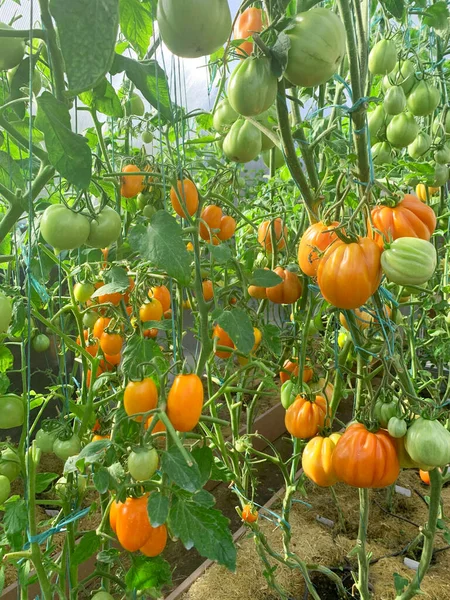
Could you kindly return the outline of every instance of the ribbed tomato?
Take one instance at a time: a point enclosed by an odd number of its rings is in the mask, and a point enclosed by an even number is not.
[[[337,237],[334,231],[329,231],[339,225],[336,221],[327,225],[320,221],[320,222],[311,225],[307,228],[300,241],[298,252],[298,260],[301,270],[307,275],[312,277],[316,275],[320,260],[319,253],[324,252]]]
[[[380,247],[383,248],[384,241],[395,240],[402,237],[414,237],[429,241],[435,230],[437,221],[434,211],[415,196],[411,194],[406,194],[402,200],[394,207],[382,205],[376,206],[371,212],[371,219],[373,224],[373,228],[380,232],[373,231],[373,237]],[[372,228],[369,222],[368,227]]]
[[[354,487],[365,488],[378,488],[392,485],[398,477],[400,469],[395,442],[386,431],[381,429],[375,433],[370,432],[362,423],[356,423],[349,426],[338,442],[333,453],[333,466],[338,479]]]
[[[407,432],[405,440],[405,447],[412,460],[422,465],[428,465],[430,468],[435,467],[443,467],[450,463],[450,433],[439,421],[427,419],[420,417],[412,423]]]
[[[243,11],[236,20],[233,31],[234,35],[234,39],[246,39],[250,37],[255,33],[258,33],[262,31],[264,26],[263,21],[264,14],[261,9],[250,7]],[[237,47],[242,51],[238,52],[242,58],[252,53],[253,49],[253,42],[245,41]]]
[[[167,400],[167,416],[176,430],[183,432],[188,432],[195,428],[199,421],[202,412],[204,397],[204,392],[201,379],[195,374],[179,374],[175,379],[169,392]]]
[[[308,478],[321,487],[328,487],[334,485],[338,480],[333,465],[332,457],[336,445],[341,436],[337,432],[328,437],[315,436],[311,439],[303,450],[302,459],[302,467],[304,472]]]
[[[319,428],[323,427],[327,411],[327,403],[324,397],[320,396],[316,396],[314,402],[312,402],[304,397],[298,396],[291,406],[286,410],[285,421],[286,429],[293,437],[306,439],[317,435]]]
[[[433,276],[437,263],[437,255],[436,250],[433,244],[425,240],[412,237],[404,237],[396,240],[389,245],[383,253],[381,257],[381,262],[383,271],[389,280],[399,285],[407,286],[410,285],[421,285],[427,282]]]
[[[361,237],[357,241],[348,244],[340,240],[336,241],[327,249],[320,262],[318,270],[318,284],[324,298],[333,305],[339,308],[350,309],[359,308],[372,296],[379,286],[382,274],[380,261],[381,251],[375,242],[367,237]]]
[[[281,383],[284,383],[293,377],[294,378],[298,378],[299,374],[299,367],[298,363],[296,359],[287,359],[284,363],[281,371],[280,372],[280,379]],[[313,373],[313,369],[309,365],[305,365],[303,371],[303,382],[308,383],[312,379]]]
[[[299,278],[297,274],[281,267],[278,267],[273,271],[284,280],[277,285],[272,287],[266,288],[266,295],[269,300],[277,304],[291,304],[297,301],[301,297],[302,291],[302,286]]]

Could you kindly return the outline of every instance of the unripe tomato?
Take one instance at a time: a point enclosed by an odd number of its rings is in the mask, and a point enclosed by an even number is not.
[[[91,600],[114,600],[114,598],[112,595],[105,591],[100,591],[98,592],[92,596]]]
[[[120,353],[123,345],[123,338],[120,334],[116,333],[110,333],[104,332],[100,338],[100,347],[105,355],[116,355]]]
[[[170,195],[172,206],[176,213],[181,217],[186,218],[186,215],[183,207],[178,197],[179,194],[184,203],[190,216],[194,215],[197,211],[199,203],[198,191],[194,183],[190,179],[177,180],[178,196],[174,187],[171,188]]]
[[[441,164],[445,164],[450,163],[450,146],[447,142],[447,144],[441,146],[435,151],[434,155],[434,159],[437,163]]]
[[[55,492],[59,497],[63,498],[69,495],[70,489],[68,485],[67,478],[63,476],[56,481],[55,487]],[[86,489],[87,482],[85,477],[78,475],[76,479],[73,483],[77,485],[77,491],[78,495],[83,495]]]
[[[74,296],[78,302],[83,303],[90,299],[95,290],[94,284],[87,282],[81,283],[77,282],[74,287]]]
[[[17,38],[0,37],[0,71],[12,69],[18,66],[21,62],[24,56],[25,50],[25,43],[23,39]],[[15,29],[4,23],[0,22],[0,29],[7,30]]]
[[[386,248],[381,257],[381,262],[383,270],[389,280],[400,285],[421,285],[425,283],[433,276],[437,263],[437,255],[434,245],[425,240],[411,237],[404,237],[396,240]]]
[[[273,104],[276,98],[277,92],[277,77],[272,73],[270,60],[264,56],[258,57],[252,55],[236,66],[229,79],[228,86],[228,99],[232,108],[239,114],[245,116],[255,116],[259,115],[270,108]]]
[[[23,426],[25,415],[24,403],[22,398],[14,394],[8,394],[0,396],[0,430]]]
[[[386,428],[391,418],[396,416],[398,411],[398,401],[394,399],[393,400],[385,401],[380,399],[376,401],[374,409],[374,416],[380,423],[381,427]]]
[[[53,451],[56,456],[62,460],[65,461],[71,456],[79,454],[81,450],[81,443],[79,437],[74,433],[70,438],[64,439],[56,438],[53,445]]]
[[[164,285],[153,287],[149,290],[148,295],[149,298],[153,298],[159,301],[162,307],[163,313],[166,313],[171,307],[171,297],[169,289]]]
[[[11,448],[7,448],[1,452],[0,457],[0,475],[8,478],[10,482],[13,482],[19,475],[21,471],[21,467],[19,458],[17,454]]]
[[[6,333],[9,327],[11,321],[12,315],[12,303],[10,298],[5,295],[0,291],[0,334]],[[0,28],[1,30],[1,23]]]
[[[383,39],[378,42],[375,45],[369,53],[368,66],[370,72],[374,75],[385,75],[389,73],[394,69],[397,59],[397,52],[395,42],[392,40]]]
[[[218,104],[214,113],[213,118],[213,126],[215,130],[219,133],[224,134],[228,131],[233,123],[237,120],[239,116],[236,112],[231,106],[227,98],[223,98]]]
[[[144,175],[134,175],[136,176],[129,175],[125,175],[121,177],[121,195],[125,198],[133,198],[139,194],[144,188]],[[133,164],[128,164],[122,168],[122,173],[128,173],[139,172],[140,168]]]
[[[53,450],[53,445],[57,437],[57,433],[53,431],[48,431],[43,429],[39,429],[36,434],[35,441],[35,445],[40,448],[42,452],[47,453],[51,453]]]
[[[50,346],[50,340],[48,336],[42,333],[37,335],[32,339],[32,346],[35,352],[39,352],[38,353],[47,351]]]
[[[40,231],[44,240],[58,251],[75,249],[80,247],[87,241],[90,231],[90,224],[88,219],[84,215],[76,213],[70,209],[61,204],[54,204],[45,209],[40,222]]]
[[[126,116],[143,116],[145,112],[144,104],[142,98],[137,94],[133,92],[128,99],[125,104],[125,112]]]
[[[143,143],[147,144],[151,143],[154,139],[154,136],[151,131],[147,130],[142,133],[142,139]]]
[[[228,159],[234,162],[239,162],[246,163],[256,159],[262,150],[262,138],[261,131],[246,119],[239,118],[231,127],[223,141],[223,152]]]
[[[450,463],[450,433],[438,420],[431,420],[420,417],[411,424],[408,429],[405,440],[405,447],[412,460],[422,465],[426,465],[432,467],[443,467]]]
[[[396,115],[401,113],[405,109],[407,100],[404,90],[401,86],[393,86],[387,91],[383,101],[383,106],[386,114],[391,115]]]
[[[154,298],[150,298],[149,301],[142,305],[139,310],[139,316],[140,320],[144,323],[150,321],[161,321],[163,314],[163,307],[161,303],[158,299]]]
[[[415,139],[419,132],[419,126],[415,120],[413,115],[408,113],[403,112],[393,117],[387,127],[386,133],[387,139],[392,145],[398,148],[403,148],[411,144]]]
[[[383,91],[387,91],[392,86],[396,86],[398,85],[402,87],[407,96],[417,81],[415,76],[416,68],[415,64],[410,60],[405,60],[401,62],[396,61],[393,70],[388,74],[383,77],[382,84]]]
[[[430,148],[432,143],[432,139],[430,135],[424,131],[420,131],[415,139],[412,143],[408,145],[408,153],[410,157],[416,160],[423,156],[427,153]]]
[[[370,135],[371,142],[373,143],[385,137],[387,116],[384,109],[383,104],[379,104],[373,111],[369,112],[367,116],[368,122],[368,128]]]
[[[407,104],[409,111],[416,116],[424,116],[432,114],[440,103],[440,92],[438,88],[432,84],[422,79],[422,80],[418,82],[411,92],[408,97]]]
[[[256,511],[252,505],[248,504],[246,504],[243,508],[241,513],[242,519],[245,522],[250,524],[256,522],[258,519],[258,511]]]
[[[175,429],[182,432],[188,432],[195,428],[199,421],[203,407],[204,393],[202,382],[200,378],[195,374],[190,374],[186,375],[180,374],[175,379],[169,392],[167,400],[167,415]]]
[[[122,227],[121,217],[118,212],[106,205],[101,212],[97,214],[90,224],[90,233],[86,243],[90,246],[96,248],[105,248],[117,241],[121,233]]]
[[[213,332],[213,340],[217,337],[217,346],[227,346],[233,349],[235,345],[229,336],[219,325],[215,325]],[[217,350],[215,353],[219,358],[226,359],[231,356],[231,352],[227,352],[222,350]]]
[[[137,481],[143,481],[151,479],[158,467],[159,461],[158,454],[155,448],[145,449],[142,448],[132,451],[128,457],[127,466],[128,464],[128,470],[131,476]]]
[[[151,205],[145,205],[142,212],[144,217],[149,218],[149,219],[155,215],[157,211],[156,207],[155,207]]]
[[[158,400],[158,391],[155,383],[152,378],[147,377],[140,381],[130,381],[127,385],[124,392],[124,407],[125,411],[128,416],[133,416],[139,413],[145,413],[155,408],[156,408]],[[137,422],[141,422],[143,418],[142,414],[134,417]]]
[[[92,329],[97,321],[99,317],[98,313],[92,310],[91,310],[83,314],[83,326],[87,328],[88,329]]]
[[[0,505],[3,505],[5,501],[9,498],[11,491],[11,487],[9,479],[5,476],[4,475],[0,475]]]
[[[389,420],[387,428],[390,435],[394,438],[401,438],[405,436],[407,432],[407,425],[405,419],[400,419],[396,416],[392,416]]]
[[[449,179],[449,169],[446,165],[437,163],[435,164],[434,177],[432,184],[433,186],[440,187],[446,184]]]

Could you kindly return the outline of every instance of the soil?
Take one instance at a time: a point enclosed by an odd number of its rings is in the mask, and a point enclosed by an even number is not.
[[[427,508],[425,498],[428,489],[420,480],[416,471],[402,471],[398,484],[412,491],[410,499],[395,493],[391,514],[386,507],[386,490],[370,490],[370,522],[368,530],[368,551],[372,553],[372,563],[370,571],[370,583],[375,600],[395,600],[393,573],[397,573],[410,580],[414,572],[402,564],[405,555],[416,560],[420,553],[405,554],[405,547],[418,535],[418,527],[426,522]],[[355,567],[355,557],[349,555],[355,544],[357,534],[359,509],[358,490],[338,483],[335,488],[346,524],[346,531],[340,531],[338,524],[338,513],[329,490],[306,482],[307,502],[311,504],[312,509],[301,503],[295,503],[291,512],[292,550],[303,560],[332,568],[341,576],[350,598],[352,585],[351,569]],[[219,598],[216,591],[220,589],[220,600],[275,600],[280,597],[270,589],[263,574],[263,568],[256,552],[253,538],[251,534],[238,541],[237,573],[231,573],[221,566],[213,565],[199,578],[183,596],[181,600],[209,600]],[[450,562],[447,543],[439,533],[434,546],[438,549],[433,558],[432,565],[422,584],[423,597],[430,600],[443,600],[450,597]],[[285,567],[276,566],[277,580],[288,592],[292,600],[305,600],[309,597],[300,574]],[[277,551],[282,551],[281,536],[272,513],[277,513],[279,506],[275,505],[268,511],[260,511],[261,526],[271,545]],[[338,596],[334,585],[320,574],[312,572],[312,580],[322,600],[337,600]],[[444,512],[450,505],[450,487],[443,489]],[[323,525],[316,520],[317,515],[330,519],[336,523],[333,528]],[[304,502],[306,498],[296,497]]]

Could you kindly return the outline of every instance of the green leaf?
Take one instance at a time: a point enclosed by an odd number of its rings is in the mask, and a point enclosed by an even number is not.
[[[404,0],[380,0],[385,10],[398,20],[402,20],[405,11],[405,7]]]
[[[30,73],[30,60],[32,60],[32,68],[34,72],[37,55],[31,59],[28,57],[24,58],[15,71],[10,83],[10,95],[7,100],[10,101],[25,97],[29,97]],[[22,120],[25,116],[25,102],[20,102],[13,106],[13,109],[17,116]]]
[[[6,346],[2,345],[0,347],[0,373],[4,373],[12,367],[14,360],[13,355],[9,349]]]
[[[226,244],[222,244],[215,246],[211,244],[207,244],[208,249],[210,252],[216,263],[221,264],[225,264],[232,259],[232,253],[230,248]]]
[[[215,505],[215,497],[205,489],[202,489],[194,494],[192,498],[193,502],[205,507],[210,508]]]
[[[155,492],[150,495],[148,501],[148,513],[151,523],[153,527],[157,527],[163,524],[167,521],[169,510],[170,502],[168,497],[159,492]]]
[[[0,373],[0,394],[6,394],[8,390],[10,385],[10,381],[8,377],[5,373]]]
[[[83,93],[79,95],[81,101],[87,106],[107,116],[119,118],[123,116],[123,108],[119,99],[112,85],[108,82],[106,78],[102,78],[104,79],[92,90]]]
[[[145,374],[146,368],[143,369],[139,366],[143,363],[148,363],[155,357],[163,357],[161,350],[156,342],[151,339],[144,339],[140,334],[136,334],[129,338],[123,352],[121,368],[122,372],[127,374],[127,377],[131,379],[140,379],[143,370]]]
[[[8,189],[14,191],[19,188],[24,190],[25,184],[20,167],[17,162],[12,159],[9,154],[3,151],[0,151],[0,183]]]
[[[277,285],[283,281],[281,277],[271,270],[261,269],[256,269],[253,274],[250,280],[250,285],[262,287],[273,287]]]
[[[2,523],[8,536],[27,530],[28,522],[28,515],[26,503],[23,499],[19,498],[5,503],[5,511]]]
[[[88,187],[91,177],[91,151],[84,138],[71,131],[70,114],[66,105],[58,100],[48,92],[43,92],[37,99],[38,109],[35,124],[38,129],[43,132],[50,163],[54,166],[56,170],[72,184],[82,188]]]
[[[11,126],[20,134],[28,139],[30,132],[30,126],[29,122],[27,117],[27,119],[23,121],[18,121],[20,120],[10,122]],[[44,137],[40,131],[34,127],[32,127],[32,141],[35,143],[42,142],[44,139]]]
[[[119,0],[54,0],[50,0],[50,7],[51,12],[57,24],[59,39],[69,86],[69,93],[74,96],[82,92],[96,87],[112,65],[119,24]]]
[[[155,60],[147,60],[139,62],[129,58],[116,54],[110,71],[112,75],[125,71],[127,76],[141,92],[150,104],[157,109],[159,114],[169,122],[173,121],[173,115],[167,78],[165,73]]]
[[[4,588],[5,582],[5,570],[4,566],[1,566],[0,569],[0,594],[1,594]]]
[[[398,573],[394,573],[393,575],[394,579],[394,584],[396,591],[397,595],[401,595],[403,591],[407,586],[409,583],[408,579],[407,579],[403,577],[399,574]]]
[[[53,481],[59,478],[59,475],[55,473],[36,473],[36,493],[39,494],[45,491],[50,485]]]
[[[96,489],[100,494],[104,494],[108,491],[110,483],[110,474],[107,468],[102,467],[94,473],[93,480]]]
[[[202,477],[199,469],[196,463],[191,466],[188,465],[183,455],[177,446],[172,446],[169,450],[161,453],[161,468],[171,481],[183,489],[189,492],[194,492],[198,490],[202,487]]]
[[[262,337],[265,344],[270,349],[272,353],[276,355],[280,355],[282,350],[281,339],[281,334],[280,330],[276,325],[272,324],[268,324],[261,327],[262,331]]]
[[[201,486],[205,485],[210,478],[213,464],[213,454],[211,449],[206,446],[201,447],[197,447],[192,450],[192,454],[198,466],[200,472],[201,478]]]
[[[170,565],[160,556],[153,558],[148,558],[144,556],[138,556],[133,558],[133,563],[131,567],[128,571],[125,577],[126,588],[134,591],[145,590],[147,594],[157,598],[162,597],[162,587],[171,585],[172,581]]]
[[[92,298],[107,294],[119,292],[121,293],[126,291],[130,284],[128,276],[126,270],[120,267],[113,266],[110,270],[106,272],[104,278],[107,283],[103,287],[99,288],[93,293]]]
[[[255,340],[252,323],[247,313],[243,309],[235,308],[224,312],[217,318],[217,322],[228,334],[236,346],[239,351],[245,354],[249,354],[254,346]]]
[[[229,520],[219,511],[184,499],[180,497],[175,497],[172,504],[169,515],[169,526],[172,533],[181,540],[187,549],[194,547],[203,556],[219,563],[234,571],[236,567],[236,549],[229,528]]]
[[[176,219],[166,211],[160,210],[152,216],[149,227],[138,225],[130,231],[129,242],[132,249],[140,254],[143,259],[149,261],[157,268],[162,270],[182,284],[187,286],[191,277],[191,258],[186,248],[183,238],[182,230]]]
[[[95,531],[89,531],[84,533],[79,543],[75,546],[75,550],[71,556],[71,565],[80,565],[88,559],[98,551],[101,545],[101,537],[97,535]]]
[[[119,4],[120,10],[120,27],[123,34],[137,52],[140,58],[144,57],[148,49],[153,31],[153,24],[151,15],[146,6],[138,0],[120,0]]]
[[[448,19],[450,14],[447,2],[439,1],[426,8],[425,13],[423,18],[423,22],[429,26],[439,30],[446,30],[448,27]]]

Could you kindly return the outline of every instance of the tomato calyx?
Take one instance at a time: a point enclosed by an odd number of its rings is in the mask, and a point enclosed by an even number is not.
[[[343,242],[347,244],[357,243],[359,238],[359,236],[350,232],[343,233],[343,229],[337,228],[334,231],[337,237]]]

